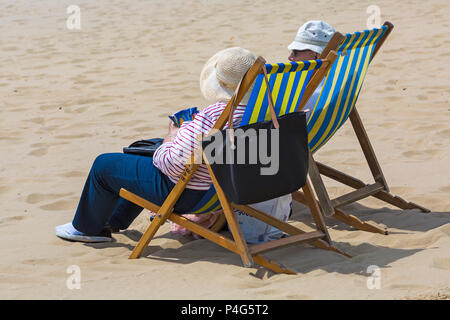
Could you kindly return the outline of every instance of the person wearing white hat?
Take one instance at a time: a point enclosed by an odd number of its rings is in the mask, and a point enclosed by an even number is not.
[[[318,59],[321,54],[336,31],[331,25],[325,22],[313,20],[307,22],[300,27],[294,40],[287,48],[292,51],[288,57],[289,61],[293,62]],[[303,110],[307,110],[307,119],[309,119],[310,114],[318,99],[324,83],[325,78],[316,89],[306,104]]]
[[[313,60],[318,58],[327,45],[330,39],[331,39],[335,32],[334,28],[328,23],[321,21],[308,21],[300,27],[294,40],[287,48],[292,51],[288,59],[292,61]]]
[[[125,230],[141,212],[142,208],[118,196],[120,189],[124,188],[156,204],[161,206],[183,173],[186,164],[194,150],[200,147],[198,136],[202,134],[208,134],[224,109],[240,81],[257,58],[254,54],[242,48],[235,47],[220,51],[208,60],[201,73],[200,86],[203,96],[213,103],[197,114],[193,120],[183,122],[179,129],[174,127],[171,122],[168,135],[164,142],[155,152],[152,158],[144,156],[119,153],[102,154],[95,159],[86,182],[73,221],[56,227],[55,232],[58,237],[72,241],[91,242],[102,242],[111,241],[111,230]],[[195,207],[213,183],[205,164],[199,166],[174,208],[174,212],[188,212]],[[234,112],[233,125],[238,127],[243,115],[248,98],[246,96]]]

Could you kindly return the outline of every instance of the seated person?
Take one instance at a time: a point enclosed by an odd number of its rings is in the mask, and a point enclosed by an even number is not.
[[[65,239],[84,242],[100,242],[111,241],[111,229],[126,229],[144,209],[118,196],[120,189],[124,188],[156,204],[161,206],[179,179],[191,154],[199,144],[197,137],[201,134],[208,134],[234,92],[240,80],[257,58],[254,54],[242,48],[235,47],[220,51],[209,60],[201,74],[201,88],[203,96],[214,103],[198,113],[192,121],[186,121],[178,129],[171,121],[168,134],[164,142],[156,151],[153,157],[116,153],[102,154],[96,158],[88,176],[73,221],[56,227],[56,235]],[[199,202],[213,182],[204,163],[197,170],[174,207],[175,212],[189,212]],[[233,117],[233,126],[238,127],[243,115],[249,96],[250,90],[235,111]]]
[[[335,32],[334,28],[326,22],[320,21],[309,21],[300,27],[294,40],[287,48],[292,51],[288,58],[292,62],[318,59],[321,54],[331,39]],[[305,105],[304,110],[309,110],[307,113],[307,119],[309,119],[310,112],[312,111],[318,99],[325,80],[324,78]]]

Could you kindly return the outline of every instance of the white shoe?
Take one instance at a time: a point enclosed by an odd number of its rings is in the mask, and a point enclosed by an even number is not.
[[[63,225],[57,226],[55,228],[55,232],[58,237],[68,240],[93,243],[96,242],[108,242],[112,241],[111,235],[106,233],[104,235],[103,233],[96,235],[87,235],[84,233],[80,232],[73,227],[72,223],[69,222]]]

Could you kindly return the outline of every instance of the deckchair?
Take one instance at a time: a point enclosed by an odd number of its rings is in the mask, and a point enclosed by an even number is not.
[[[323,213],[360,230],[383,234],[387,234],[386,230],[372,224],[362,221],[355,216],[346,214],[339,208],[357,201],[372,196],[402,209],[419,209],[424,212],[430,212],[425,208],[412,202],[408,202],[401,198],[390,193],[388,185],[355,105],[363,83],[369,64],[393,29],[392,23],[386,21],[381,28],[343,35],[337,32],[320,57],[326,56],[330,50],[335,50],[339,56],[330,70],[325,80],[321,94],[308,121],[309,145],[311,151],[309,175],[317,195]],[[312,155],[320,149],[336,132],[345,122],[349,118],[374,179],[373,183],[367,184],[360,180],[324,164],[315,161]],[[321,175],[325,176],[351,187],[356,190],[331,200],[322,180]],[[307,203],[301,192],[295,192],[292,197],[297,201]]]
[[[221,208],[232,236],[232,240],[214,230],[205,228],[173,211],[174,205],[199,165],[199,153],[193,153],[190,162],[186,164],[185,170],[161,207],[154,204],[124,189],[120,190],[120,196],[142,207],[157,213],[131,254],[130,259],[139,258],[162,224],[168,219],[209,240],[239,255],[245,267],[250,267],[257,264],[277,273],[295,274],[294,271],[264,257],[260,253],[303,242],[350,257],[333,245],[327,230],[323,217],[308,180],[302,190],[309,207],[317,229],[311,232],[307,232],[248,206],[231,203],[222,189],[211,168],[205,155],[201,152],[201,156],[208,169],[212,179],[213,185],[200,202],[190,213],[207,213]],[[239,90],[236,95],[236,103],[239,103],[244,95],[254,83],[250,99],[253,104],[246,107],[250,109],[267,103],[268,95],[262,68],[265,64],[270,82],[287,81],[291,86],[283,92],[283,99],[282,112],[278,112],[279,115],[300,110],[310,96],[329,70],[337,56],[332,50],[325,59],[297,63],[266,65],[263,57],[258,58],[243,78]],[[251,216],[277,228],[290,235],[280,239],[249,246],[246,242],[238,222],[234,209],[240,210]],[[234,94],[211,131],[222,130],[227,121],[233,104]]]

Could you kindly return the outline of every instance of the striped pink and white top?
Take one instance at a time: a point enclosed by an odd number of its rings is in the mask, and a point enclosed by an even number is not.
[[[155,152],[153,158],[153,163],[163,173],[169,177],[172,182],[176,183],[183,172],[186,164],[190,159],[192,152],[200,147],[200,143],[197,137],[200,135],[207,135],[210,131],[225,108],[227,104],[218,102],[207,107],[203,110],[196,114],[194,120],[190,121],[184,121],[179,129],[177,134],[173,142],[167,142],[160,146]],[[208,190],[212,184],[212,180],[205,164],[201,164],[189,182],[187,188],[198,190]],[[245,111],[245,104],[237,106],[233,116],[233,126],[238,128]],[[224,129],[228,127],[227,123]]]

